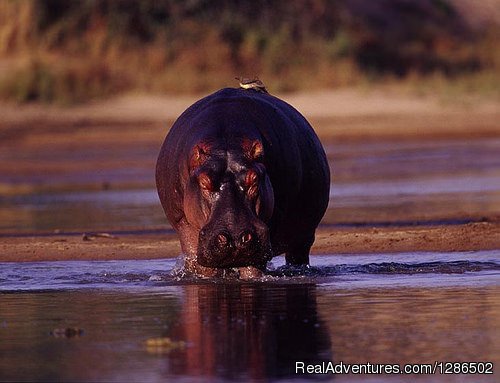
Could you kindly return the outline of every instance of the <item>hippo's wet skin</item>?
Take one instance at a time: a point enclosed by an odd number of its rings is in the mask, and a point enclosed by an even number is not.
[[[329,195],[330,176],[326,156],[318,138],[305,118],[291,106],[274,96],[252,90],[226,88],[202,99],[185,111],[174,124],[163,143],[156,167],[156,179],[159,197],[168,219],[180,236],[181,246],[186,255],[186,268],[193,273],[206,276],[217,274],[218,270],[238,267],[247,274],[250,267],[262,270],[273,256],[285,253],[287,264],[307,264],[315,230],[327,207]]]

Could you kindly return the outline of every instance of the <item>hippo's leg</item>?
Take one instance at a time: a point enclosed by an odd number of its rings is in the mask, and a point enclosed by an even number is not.
[[[292,265],[304,265],[309,264],[309,255],[310,249],[314,241],[314,233],[311,236],[301,242],[297,242],[289,248],[289,249],[285,254],[286,263]]]
[[[177,228],[179,235],[180,242],[182,250],[186,257],[186,261],[189,260],[196,260],[196,256],[198,243],[198,234],[196,230],[186,223]]]

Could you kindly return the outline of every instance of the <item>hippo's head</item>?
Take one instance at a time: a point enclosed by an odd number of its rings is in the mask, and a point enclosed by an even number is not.
[[[184,198],[184,210],[187,221],[199,230],[197,256],[197,262],[202,266],[218,268],[253,266],[263,268],[272,256],[267,223],[273,214],[274,202],[273,189],[263,161],[264,155],[262,140],[243,138],[223,147],[219,145],[219,140],[206,140],[199,142],[191,149],[189,161],[189,179],[186,186]]]

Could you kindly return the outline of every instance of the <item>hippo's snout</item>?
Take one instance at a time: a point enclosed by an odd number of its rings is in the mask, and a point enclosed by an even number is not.
[[[202,266],[220,268],[249,266],[264,267],[267,262],[271,257],[271,247],[269,239],[268,228],[264,225],[260,225],[253,227],[248,227],[242,230],[234,231],[224,228],[217,230],[205,228],[200,231],[197,259]]]

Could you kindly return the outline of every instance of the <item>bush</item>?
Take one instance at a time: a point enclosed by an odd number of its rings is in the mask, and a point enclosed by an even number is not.
[[[71,103],[109,95],[129,89],[184,92],[203,91],[230,84],[235,75],[260,75],[272,89],[287,90],[344,85],[387,77],[432,76],[437,72],[448,78],[486,72],[498,75],[500,60],[497,53],[498,26],[493,25],[490,31],[472,30],[454,9],[451,2],[443,0],[382,0],[374,2],[315,0],[236,1],[224,0],[148,0],[136,1],[114,0],[12,0],[0,2],[0,60],[11,64],[0,65],[0,97],[21,101],[36,101]]]

